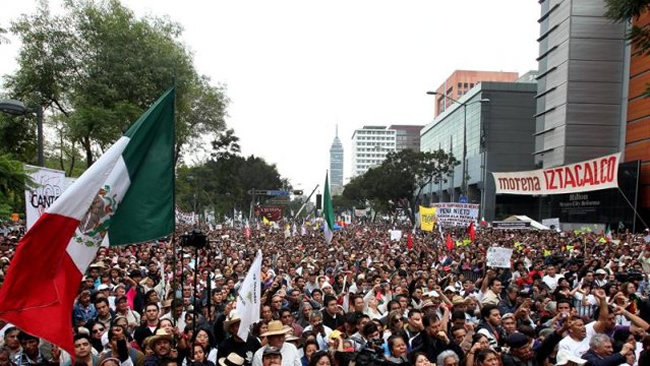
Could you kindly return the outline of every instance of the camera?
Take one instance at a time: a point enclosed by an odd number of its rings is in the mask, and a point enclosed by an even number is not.
[[[182,247],[192,247],[200,249],[205,247],[207,243],[206,236],[200,229],[196,228],[191,231],[192,232],[187,232],[180,236]]]

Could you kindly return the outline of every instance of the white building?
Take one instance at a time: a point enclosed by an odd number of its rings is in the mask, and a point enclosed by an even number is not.
[[[352,136],[352,177],[364,174],[370,168],[378,165],[382,163],[388,153],[396,151],[396,130],[387,128],[386,126],[364,126],[363,128],[355,130]]]

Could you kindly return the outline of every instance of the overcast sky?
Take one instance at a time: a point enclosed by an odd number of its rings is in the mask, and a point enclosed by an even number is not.
[[[317,184],[322,184],[329,165],[329,151],[337,122],[345,151],[345,177],[347,181],[351,168],[350,140],[353,130],[363,125],[426,124],[432,120],[434,109],[433,97],[425,95],[427,90],[435,90],[455,69],[526,72],[536,68],[539,4],[532,0],[473,0],[383,1],[379,0],[275,1],[123,0],[138,15],[167,15],[184,26],[183,40],[194,54],[195,65],[199,72],[227,85],[227,93],[231,101],[227,123],[241,139],[242,153],[258,155],[277,165],[279,172],[290,179],[294,186],[309,191]],[[36,0],[4,1],[0,13],[0,26],[7,28],[10,20],[35,8]],[[11,36],[11,43],[0,45],[0,75],[12,73],[16,67],[15,60],[20,44]],[[61,1],[52,1],[55,11]]]

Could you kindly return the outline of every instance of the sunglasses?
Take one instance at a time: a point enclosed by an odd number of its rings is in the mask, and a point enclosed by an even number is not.
[[[104,328],[95,328],[97,329],[93,329],[93,333],[100,333],[104,331],[106,329]]]

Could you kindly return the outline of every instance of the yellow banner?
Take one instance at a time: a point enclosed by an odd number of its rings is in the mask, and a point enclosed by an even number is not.
[[[428,208],[423,206],[419,206],[420,218],[420,227],[422,231],[427,231],[432,232],[436,221],[436,208]]]

